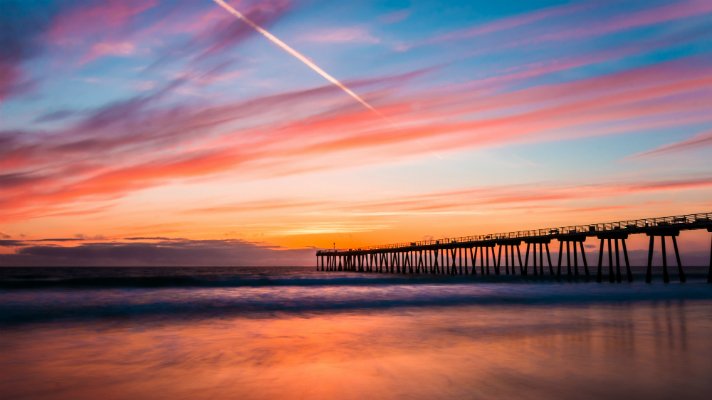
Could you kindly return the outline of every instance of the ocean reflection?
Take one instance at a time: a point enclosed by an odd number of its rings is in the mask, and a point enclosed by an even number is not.
[[[712,301],[655,301],[617,304],[458,306],[300,313],[266,313],[243,316],[162,320],[149,317],[86,321],[43,323],[0,330],[0,393],[7,399],[289,399],[498,398],[538,399],[549,398],[706,398],[712,391],[712,340]]]

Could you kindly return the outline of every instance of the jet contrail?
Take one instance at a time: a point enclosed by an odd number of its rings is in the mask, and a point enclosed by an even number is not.
[[[368,109],[380,115],[380,113],[372,106],[354,92],[325,71],[306,57],[260,26],[232,7],[223,0],[212,0],[217,4],[236,17],[250,26],[263,36],[288,53],[299,60],[328,81],[335,85],[361,104]]]

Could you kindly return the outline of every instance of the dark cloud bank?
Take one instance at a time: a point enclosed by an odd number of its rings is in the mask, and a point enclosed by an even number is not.
[[[84,243],[77,246],[66,247],[50,245],[35,245],[16,240],[2,240],[0,245],[9,247],[22,246],[13,254],[0,254],[0,266],[297,266],[314,265],[314,249],[285,249],[236,240],[196,240],[174,239],[151,243],[143,242]]]

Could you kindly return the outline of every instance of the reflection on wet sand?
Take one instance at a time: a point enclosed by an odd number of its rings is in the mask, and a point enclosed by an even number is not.
[[[709,373],[712,368],[711,316],[709,302],[655,302],[643,304],[589,305],[550,307],[519,306],[430,308],[301,315],[273,314],[247,318],[195,319],[182,322],[141,320],[83,323],[50,323],[0,331],[1,368],[0,391],[4,398],[119,399],[238,398],[242,399],[299,398],[571,398],[668,398],[672,397],[703,398],[712,388]]]

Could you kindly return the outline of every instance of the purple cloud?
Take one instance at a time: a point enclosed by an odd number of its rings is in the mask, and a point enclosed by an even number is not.
[[[16,247],[26,245],[13,254],[0,254],[0,266],[176,266],[299,266],[312,265],[314,261],[314,249],[287,249],[239,240],[198,240],[174,239],[155,242],[132,242],[86,243],[76,246],[31,245],[17,240],[0,240],[0,246]]]
[[[25,242],[20,240],[8,239],[1,239],[0,242],[0,247],[17,247],[25,245]],[[2,258],[2,255],[0,255],[0,258]],[[2,265],[1,261],[0,265]]]
[[[33,87],[34,81],[22,68],[22,63],[38,55],[42,49],[41,37],[54,17],[55,11],[52,6],[37,8],[35,2],[19,0],[4,0],[2,4],[2,11],[0,15],[0,102],[9,97],[21,94]]]
[[[71,110],[58,110],[50,112],[41,115],[34,119],[34,122],[42,123],[58,121],[74,116],[78,112]]]

